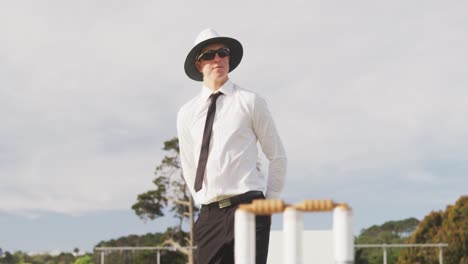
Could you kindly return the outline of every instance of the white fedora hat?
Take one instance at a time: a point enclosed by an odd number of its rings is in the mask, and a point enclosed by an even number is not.
[[[187,56],[184,64],[185,72],[188,77],[196,81],[203,81],[203,76],[198,70],[195,65],[196,59],[200,52],[205,46],[216,43],[220,43],[225,45],[230,50],[229,67],[229,72],[233,71],[239,64],[242,58],[243,54],[243,48],[240,42],[235,39],[227,37],[220,36],[215,30],[209,28],[200,32],[197,37],[195,41],[194,46],[190,51]]]

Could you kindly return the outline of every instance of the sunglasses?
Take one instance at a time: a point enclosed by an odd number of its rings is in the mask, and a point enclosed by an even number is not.
[[[214,59],[216,54],[221,58],[223,58],[230,55],[230,50],[227,48],[221,48],[217,50],[209,50],[200,54],[197,58],[197,61],[203,60],[205,61],[209,61]]]

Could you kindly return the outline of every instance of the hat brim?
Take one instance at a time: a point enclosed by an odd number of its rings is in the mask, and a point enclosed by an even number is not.
[[[220,43],[225,45],[230,51],[229,68],[229,72],[233,71],[240,63],[242,59],[243,53],[243,48],[240,42],[235,39],[226,37],[215,37],[203,41],[194,46],[188,54],[186,58],[184,66],[185,72],[190,79],[197,81],[203,81],[203,76],[198,70],[195,65],[196,57],[204,47],[211,44]]]

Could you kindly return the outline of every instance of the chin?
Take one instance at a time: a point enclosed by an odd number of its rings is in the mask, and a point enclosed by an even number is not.
[[[218,80],[222,80],[227,78],[227,74],[215,74],[214,76],[213,74],[213,79]]]

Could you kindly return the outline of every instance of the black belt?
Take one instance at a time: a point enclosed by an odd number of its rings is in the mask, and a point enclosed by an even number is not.
[[[260,199],[265,198],[262,191],[250,191],[249,192],[228,198],[215,202],[208,204],[202,205],[202,208],[224,208],[244,203],[248,203],[252,201],[254,199]]]

